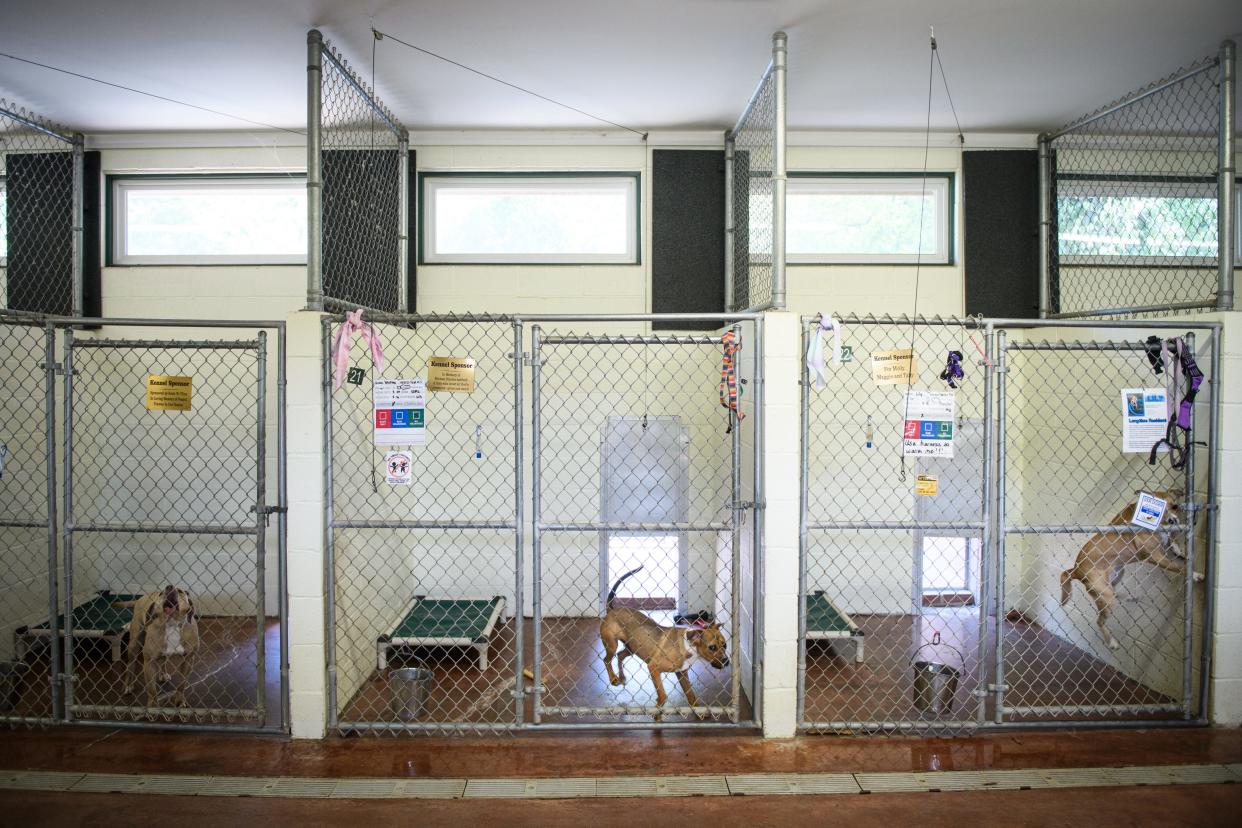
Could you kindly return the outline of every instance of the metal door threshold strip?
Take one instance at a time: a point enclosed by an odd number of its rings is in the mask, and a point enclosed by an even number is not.
[[[876,773],[779,773],[581,778],[410,779],[384,778],[246,777],[218,776],[114,774],[0,770],[0,790],[23,790],[223,797],[248,796],[283,798],[384,799],[409,798],[451,799],[466,798],[547,799],[756,795],[807,795],[1004,790],[1038,790],[1092,787],[1242,783],[1242,763],[1152,766]]]

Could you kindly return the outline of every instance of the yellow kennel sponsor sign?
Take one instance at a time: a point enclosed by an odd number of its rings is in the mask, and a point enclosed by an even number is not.
[[[475,359],[467,357],[431,356],[428,361],[427,390],[434,392],[448,392],[471,393],[475,392]]]
[[[908,384],[913,383],[917,376],[917,370],[916,359],[911,349],[898,349],[900,350],[876,351],[871,353],[871,366],[873,381],[876,385],[885,384]]]
[[[147,410],[191,411],[192,391],[192,376],[158,375],[147,375],[145,406]]]

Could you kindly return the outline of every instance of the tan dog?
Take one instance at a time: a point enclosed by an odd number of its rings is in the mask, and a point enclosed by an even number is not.
[[[1121,580],[1125,566],[1132,563],[1147,562],[1174,574],[1185,574],[1186,563],[1171,536],[1162,533],[1138,531],[1129,533],[1100,533],[1093,535],[1078,553],[1073,567],[1062,572],[1060,576],[1062,606],[1070,600],[1073,580],[1079,580],[1097,605],[1097,625],[1111,650],[1121,647],[1106,625],[1117,601],[1114,589]],[[1168,501],[1162,527],[1180,527],[1184,518],[1178,502],[1183,492],[1155,492],[1157,497]],[[1137,506],[1137,501],[1128,505],[1110,521],[1110,525],[1129,525]],[[1201,581],[1203,576],[1195,574],[1195,581]]]
[[[623,667],[624,659],[634,654],[646,663],[657,694],[657,707],[663,707],[667,697],[663,684],[663,673],[674,672],[691,707],[699,704],[688,677],[688,672],[693,663],[702,660],[719,669],[729,666],[726,641],[717,623],[704,627],[662,627],[638,610],[613,606],[617,590],[622,581],[644,568],[640,566],[621,576],[613,585],[607,598],[607,611],[600,628],[600,636],[605,649],[604,662],[611,684],[617,686],[625,682]],[[617,655],[617,665],[614,673],[612,662],[613,654]],[[624,649],[617,653],[618,642],[624,642]],[[662,720],[662,713],[657,713],[654,720]]]
[[[162,590],[149,593],[136,600],[113,603],[114,607],[132,606],[134,611],[130,625],[126,674],[124,689],[126,695],[133,694],[138,672],[141,668],[149,706],[157,707],[159,682],[174,681],[173,706],[185,706],[185,689],[199,643],[199,631],[194,605],[187,591],[169,585]]]

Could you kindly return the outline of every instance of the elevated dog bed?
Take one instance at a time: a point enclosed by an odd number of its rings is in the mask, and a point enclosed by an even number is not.
[[[109,642],[113,662],[120,661],[122,657],[122,643],[127,634],[133,612],[132,607],[112,607],[113,602],[134,601],[141,598],[143,594],[115,593],[102,589],[95,595],[74,607],[72,615],[72,634],[75,639],[100,639]],[[51,640],[50,619],[39,624],[18,628],[14,633],[15,652],[18,659],[24,658],[32,643],[38,639]],[[65,614],[58,615],[56,627],[62,637],[65,633]]]
[[[864,633],[848,614],[841,610],[828,598],[823,590],[817,590],[806,596],[806,640],[829,640],[852,641],[855,649],[855,663],[864,662]]]
[[[390,649],[400,647],[449,646],[472,647],[477,650],[480,670],[487,670],[490,639],[505,608],[504,596],[480,599],[430,599],[425,596],[416,596],[388,634],[377,637],[377,667],[382,671],[387,668]]]

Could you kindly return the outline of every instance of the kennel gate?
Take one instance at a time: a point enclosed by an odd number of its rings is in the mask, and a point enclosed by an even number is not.
[[[267,332],[260,329],[248,339],[119,338],[70,328],[64,332],[62,604],[48,621],[64,644],[64,718],[78,723],[151,724],[174,727],[273,730],[284,726],[288,665],[268,651],[287,652],[284,608],[283,329],[276,378],[275,498],[269,495]],[[171,696],[176,685],[160,680],[156,705],[149,705],[140,676],[132,695],[125,694],[126,644],[132,610],[120,604],[169,585],[188,591],[195,606],[200,639],[185,684],[186,702],[177,706]],[[187,329],[284,327],[274,324],[177,323]],[[155,331],[173,322],[106,320],[105,325],[139,325]],[[269,585],[269,532],[273,534],[275,584]]]
[[[1096,531],[1123,538],[1135,530],[1105,524],[1135,497],[1134,490],[1189,492],[1178,504],[1201,520],[1159,530],[1165,536],[1179,535],[1190,572],[1200,548],[1212,549],[1215,521],[1219,325],[1181,322],[1047,323],[1007,320],[848,318],[842,320],[854,361],[825,368],[827,387],[815,392],[804,369],[802,387],[801,594],[798,699],[798,728],[816,732],[967,732],[983,727],[1203,720],[1206,684],[1193,685],[1211,635],[1211,555],[1205,555],[1206,600],[1198,601],[1192,575],[1177,577],[1140,562],[1127,565],[1122,583],[1132,588],[1109,624],[1119,639],[1131,638],[1117,653],[1108,648],[1095,626],[1095,611],[1080,586],[1071,585],[1070,600],[1060,607],[1059,572],[1073,566],[1077,551]],[[1196,422],[1210,424],[1187,437],[1209,447],[1206,475],[1189,450],[1185,469],[1172,470],[1167,455],[1119,454],[1122,390],[1163,387],[1167,374],[1155,375],[1144,338],[1151,333],[1165,339],[1183,335],[1207,377],[1196,402]],[[965,374],[954,393],[956,429],[978,417],[983,440],[952,459],[902,457],[903,423],[919,417],[906,409],[906,378],[887,386],[875,384],[869,358],[913,348],[915,390],[951,391],[937,375],[951,350],[961,351]],[[948,463],[964,462],[977,469],[978,486],[921,495],[914,492],[945,478]],[[968,566],[977,547],[977,579],[949,577],[949,567]],[[804,350],[819,330],[818,318],[804,318]],[[920,505],[947,495],[950,501],[929,510]]]
[[[599,626],[610,574],[608,560],[635,553],[679,555],[660,589],[670,605],[634,602],[671,624],[674,615],[710,614],[728,629],[731,666],[698,687],[702,705],[690,711],[670,675],[666,725],[697,725],[696,712],[727,728],[754,720],[738,688],[753,692],[756,609],[754,544],[743,518],[757,498],[742,472],[743,438],[751,448],[758,418],[753,412],[732,432],[717,396],[722,360],[721,335],[609,334],[671,317],[539,317],[367,314],[368,323],[383,343],[383,367],[360,342],[349,349],[349,372],[338,384],[332,363],[343,318],[324,320],[324,354],[328,602],[326,624],[330,729],[339,732],[505,732],[521,728],[652,727],[654,690],[638,659],[630,660],[631,683],[618,689],[604,681]],[[410,444],[376,444],[376,383],[396,379],[429,380],[432,361],[470,367],[472,384],[423,390],[423,435]],[[750,366],[759,345],[754,314],[693,320],[713,324],[741,323],[743,365]],[[636,462],[626,449],[634,434],[657,434],[668,451]],[[409,482],[389,483],[390,451],[410,462]],[[652,485],[642,496],[625,495],[634,475]],[[543,330],[541,322],[587,329],[586,335]],[[745,411],[758,410],[758,388],[742,393]],[[604,479],[611,467],[620,476],[606,497]],[[644,508],[650,521],[619,520]]]

